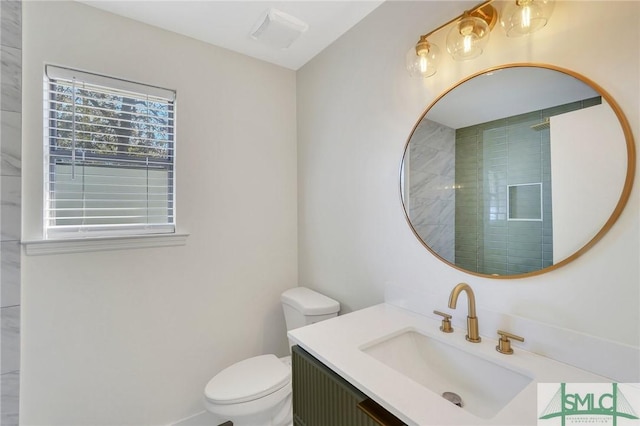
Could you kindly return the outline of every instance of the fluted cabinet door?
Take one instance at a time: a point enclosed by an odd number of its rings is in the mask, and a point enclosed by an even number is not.
[[[372,401],[363,393],[301,348],[295,345],[292,350],[293,417],[295,426],[367,426],[390,425],[403,425],[400,421],[388,412],[384,412],[385,420],[375,420],[364,412],[358,405],[368,406],[373,405],[379,410],[385,411]]]

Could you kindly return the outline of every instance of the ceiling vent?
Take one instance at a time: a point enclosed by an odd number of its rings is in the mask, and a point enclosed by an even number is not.
[[[281,49],[286,49],[303,33],[308,29],[308,24],[290,15],[276,9],[271,8],[265,15],[256,25],[251,33],[251,37],[270,46]]]

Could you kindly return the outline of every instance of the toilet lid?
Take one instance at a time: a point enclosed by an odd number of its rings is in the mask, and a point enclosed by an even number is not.
[[[340,306],[339,302],[324,295],[316,292],[305,287],[295,287],[284,291],[281,295],[281,302],[292,307],[304,315],[311,315],[309,316],[332,314],[336,313],[340,310]]]
[[[210,401],[220,404],[231,404],[245,402],[257,399],[272,393],[286,385],[290,381],[291,370],[273,354],[268,354],[246,359],[230,366],[223,370],[210,380],[205,389],[205,395]]]

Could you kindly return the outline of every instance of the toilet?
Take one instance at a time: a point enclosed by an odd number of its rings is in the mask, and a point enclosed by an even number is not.
[[[204,406],[220,423],[231,421],[234,426],[287,426],[292,424],[291,356],[279,358],[272,354],[267,354],[254,357],[240,361],[224,369],[209,381],[204,390]],[[290,288],[281,294],[281,298],[287,331],[337,316],[340,307],[339,302],[305,287]]]

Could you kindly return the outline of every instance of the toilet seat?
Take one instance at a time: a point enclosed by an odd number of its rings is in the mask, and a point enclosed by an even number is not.
[[[222,405],[242,403],[262,398],[273,393],[286,386],[291,380],[291,369],[273,354],[268,354],[246,359],[230,366],[223,370],[210,380],[205,389],[205,396],[211,403]]]

